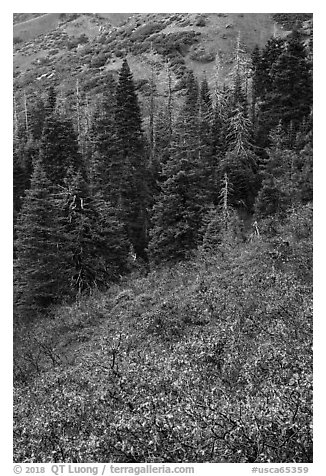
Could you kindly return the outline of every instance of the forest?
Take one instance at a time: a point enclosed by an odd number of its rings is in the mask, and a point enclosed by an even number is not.
[[[107,74],[102,92],[90,104],[78,81],[73,95],[64,98],[52,85],[45,94],[14,105],[14,460],[23,462],[312,462],[312,203],[313,199],[312,48],[295,28],[287,37],[272,37],[263,48],[256,47],[248,59],[238,38],[228,82],[222,81],[217,58],[213,85],[186,68],[176,90],[168,61],[163,94],[159,95],[154,65],[148,85],[145,106],[140,100],[127,56],[117,75]]]

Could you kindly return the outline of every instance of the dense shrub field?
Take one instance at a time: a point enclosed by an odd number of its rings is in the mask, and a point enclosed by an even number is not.
[[[52,315],[36,323],[15,328],[14,445],[14,462],[312,462],[312,262],[312,211],[309,205],[293,211],[285,220],[260,223],[261,235],[239,245],[228,238],[211,249],[200,250],[193,258],[169,268],[155,269],[146,276],[129,277],[103,294],[95,294],[76,303],[52,310]]]

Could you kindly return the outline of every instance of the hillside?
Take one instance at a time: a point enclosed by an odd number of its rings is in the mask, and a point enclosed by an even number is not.
[[[277,235],[272,238],[265,230],[261,238],[240,246],[225,242],[215,254],[202,252],[194,259],[172,267],[153,270],[147,277],[130,277],[103,294],[95,293],[71,306],[62,306],[54,310],[54,317],[27,329],[16,328],[14,435],[15,439],[14,458],[15,462],[226,462],[312,462],[311,405],[312,368],[311,353],[312,324],[311,305],[311,248],[312,244],[311,211],[309,206],[293,212],[283,224],[278,224]]]
[[[59,24],[61,15],[60,13],[48,13],[14,24],[13,34],[14,32],[14,41],[18,38],[22,41],[32,40],[38,36],[46,34],[50,31],[55,30]]]
[[[24,16],[17,22],[14,58],[13,211],[14,347],[14,460],[18,463],[82,463],[88,462],[147,463],[312,463],[312,307],[313,81],[312,20],[308,14],[152,14],[51,14]],[[275,24],[277,18],[290,32]]]
[[[40,16],[45,15],[45,13],[13,13],[13,24],[14,26],[17,24],[25,22],[34,18],[36,18]]]
[[[100,80],[109,70],[114,72],[121,67],[122,57],[127,54],[137,80],[148,80],[150,73],[150,52],[154,52],[157,69],[162,69],[164,62],[169,60],[177,79],[188,69],[192,69],[199,77],[205,75],[212,84],[214,76],[215,62],[217,55],[222,66],[221,79],[226,77],[232,63],[234,50],[239,33],[248,55],[257,43],[261,48],[273,34],[283,35],[287,33],[282,26],[276,23],[271,14],[98,14],[46,14],[14,26],[14,88],[18,95],[23,91],[45,90],[51,83],[66,91],[74,88],[77,77],[82,85],[90,81],[90,75],[94,84],[100,84]]]

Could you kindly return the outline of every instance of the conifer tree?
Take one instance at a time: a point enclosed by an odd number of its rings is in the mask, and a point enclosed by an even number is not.
[[[96,196],[91,196],[87,185],[80,173],[70,169],[64,182],[64,187],[58,201],[61,205],[61,221],[65,246],[65,254],[71,287],[78,294],[95,286],[103,289],[111,282],[115,280],[126,271],[129,251],[129,244],[125,236],[123,228],[117,217],[116,211],[102,197],[99,192]]]
[[[254,125],[256,125],[256,111],[260,85],[261,83],[261,69],[260,71],[261,53],[259,47],[256,45],[251,55],[251,64],[252,80],[251,115],[251,119]]]
[[[37,141],[41,140],[42,133],[47,112],[46,107],[42,98],[40,97],[36,97],[33,103],[31,108],[30,121],[30,129],[33,139]]]
[[[171,151],[172,135],[174,124],[175,106],[173,100],[173,88],[172,73],[168,64],[165,70],[166,74],[163,80],[165,87],[163,95],[163,99],[159,103],[159,97],[157,101],[157,113],[153,124],[154,132],[153,142],[154,148],[153,152],[152,175],[152,191],[154,195],[154,201],[156,200],[160,185],[164,179],[163,174],[163,167],[169,159]]]
[[[83,170],[83,166],[81,156],[78,150],[78,144],[77,137],[72,125],[71,121],[54,113],[46,119],[40,144],[40,153],[44,169],[49,179],[53,184],[62,185],[69,167],[72,167],[76,170]]]
[[[288,140],[287,135],[283,130],[281,121],[276,128],[271,131],[269,138],[271,146],[267,151],[267,158],[261,165],[262,185],[255,202],[255,209],[258,216],[263,217],[275,214],[284,214],[288,208],[294,205],[298,200],[298,175],[296,175],[296,171],[298,164],[298,155],[287,147]]]
[[[275,122],[281,119],[285,126],[289,126],[291,122],[295,131],[303,118],[308,116],[310,112],[312,103],[312,81],[309,61],[307,58],[307,51],[298,31],[294,30],[290,36],[285,47],[273,65],[271,71],[272,79],[272,86],[270,94],[270,98],[271,108],[270,113],[274,118]]]
[[[252,136],[252,124],[245,111],[242,104],[239,102],[232,108],[232,114],[229,118],[227,139],[227,150],[219,165],[219,173],[222,177],[227,174],[234,190],[232,198],[232,206],[237,207],[244,207],[249,211],[253,205],[255,193],[255,186],[257,166],[257,157],[254,151]]]
[[[299,198],[301,203],[306,204],[313,201],[313,150],[312,143],[308,141],[304,147],[297,155],[297,159],[295,163],[295,167],[294,178],[296,185]]]
[[[159,198],[153,209],[151,237],[149,247],[150,255],[155,262],[180,259],[188,255],[198,244],[204,210],[207,205],[207,184],[203,185],[203,165],[200,154],[201,149],[199,137],[198,86],[192,73],[187,77],[185,101],[175,127],[171,149],[171,156],[163,168],[164,180]]]
[[[58,212],[53,199],[50,182],[46,176],[41,160],[37,160],[32,177],[30,190],[27,191],[17,224],[17,235],[16,248],[17,258],[15,267],[18,297],[18,307],[23,316],[30,316],[45,308],[50,304],[58,300],[66,283],[62,274],[62,262],[59,245],[61,231],[59,227]]]
[[[205,77],[201,83],[199,95],[198,120],[199,154],[199,162],[202,173],[202,178],[203,182],[202,187],[207,190],[206,203],[213,203],[214,199],[214,195],[216,192],[216,186],[215,182],[216,176],[215,160],[212,152],[211,131],[212,118],[213,116],[212,101],[208,85],[206,78]]]
[[[270,116],[269,112],[273,105],[270,95],[272,88],[273,77],[272,74],[272,67],[282,52],[284,45],[284,39],[277,37],[272,37],[267,43],[259,55],[255,51],[252,58],[253,74],[253,87],[254,95],[257,106],[255,113],[255,137],[256,143],[264,156],[263,149],[269,145],[268,138],[270,130],[277,125],[278,121],[274,122]]]
[[[231,204],[231,198],[234,191],[229,181],[227,173],[225,173],[222,180],[218,207],[211,207],[204,219],[203,234],[203,248],[207,251],[214,251],[218,250],[223,253],[228,246],[233,246],[240,242],[244,237],[241,221],[236,211]]]
[[[17,135],[14,139],[13,148],[13,190],[14,212],[15,218],[20,211],[25,192],[30,188],[31,177],[33,170],[33,163],[36,159],[39,153],[38,143],[29,135],[26,135],[24,131],[19,130]]]
[[[303,119],[309,115],[312,104],[312,83],[311,62],[309,58],[309,53],[301,39],[299,32],[295,30],[286,39],[274,38],[270,40],[262,52],[261,58],[255,69],[254,78],[257,94],[260,100],[260,111],[258,121],[259,128],[257,136],[259,146],[263,148],[270,145],[268,141],[269,132],[282,120],[283,127],[287,129],[292,128],[292,134],[294,138]]]
[[[213,165],[213,176],[212,180],[214,192],[213,193],[213,202],[216,207],[219,202],[220,187],[223,179],[223,172],[221,168],[221,164],[225,156],[228,146],[228,125],[231,108],[231,95],[228,90],[225,88],[216,90],[216,99],[212,115],[212,119],[210,136],[211,148],[211,154]]]
[[[46,113],[48,116],[54,113],[55,111],[56,106],[57,102],[57,94],[55,89],[54,86],[50,86],[48,90],[48,94],[47,99],[45,106]]]
[[[116,84],[110,76],[106,84],[106,88],[96,107],[92,120],[92,124],[89,132],[90,140],[92,146],[89,161],[89,167],[88,174],[92,193],[100,192],[106,200],[117,206],[119,201],[119,194],[118,185],[121,179],[120,174],[122,173],[121,166],[117,157],[116,137],[115,116],[115,92]]]
[[[137,255],[146,261],[147,231],[148,226],[147,209],[147,162],[144,137],[142,131],[140,110],[131,71],[125,58],[121,67],[116,93],[116,111],[115,115],[116,133],[117,156],[120,166],[120,170],[117,181],[117,186],[119,195],[118,204],[123,222],[126,227],[128,237],[134,248]]]

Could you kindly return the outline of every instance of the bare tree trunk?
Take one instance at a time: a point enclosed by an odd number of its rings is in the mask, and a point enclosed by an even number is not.
[[[154,90],[155,86],[154,81],[154,67],[152,63],[151,68],[151,72],[150,93],[150,106],[149,127],[149,139],[150,149],[149,166],[152,166],[154,157],[154,103]]]
[[[172,134],[172,81],[171,72],[169,66],[167,66],[168,80],[168,120],[169,136],[171,140]]]
[[[29,131],[28,115],[27,104],[27,100],[26,93],[24,90],[24,109],[25,119],[25,123],[26,133],[30,132]]]
[[[81,128],[80,121],[80,104],[79,85],[79,80],[77,77],[76,86],[76,102],[77,120],[77,125],[78,141],[80,141]]]
[[[18,137],[18,121],[17,106],[15,97],[13,98],[14,106],[13,116],[14,122],[14,139],[15,141]]]

